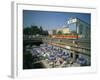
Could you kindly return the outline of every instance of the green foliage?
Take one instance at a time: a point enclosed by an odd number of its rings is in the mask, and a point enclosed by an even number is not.
[[[48,31],[42,29],[42,26],[38,27],[38,26],[31,25],[30,27],[27,27],[23,29],[23,34],[26,35],[38,35],[36,34],[43,35],[48,35]]]
[[[31,29],[29,27],[25,27],[27,28],[24,28],[23,33],[26,35],[30,35],[31,33]]]
[[[62,31],[57,31],[59,32],[56,34],[61,35],[64,33]]]

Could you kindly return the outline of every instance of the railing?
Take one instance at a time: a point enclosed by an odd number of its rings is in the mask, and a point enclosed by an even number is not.
[[[66,46],[70,46],[72,48],[70,50],[76,51],[77,52],[82,53],[86,55],[89,55],[90,57],[90,53],[91,49],[90,48],[90,44],[89,40],[82,40],[80,41],[78,40],[77,44],[73,43],[73,40],[69,40],[63,41],[63,39],[58,39],[48,38],[44,38],[43,42],[50,43],[48,44],[52,43],[50,44],[57,46],[61,46],[62,48],[62,45],[64,49]],[[82,43],[82,44],[81,45],[81,43]],[[84,44],[84,45],[83,46],[83,44]]]

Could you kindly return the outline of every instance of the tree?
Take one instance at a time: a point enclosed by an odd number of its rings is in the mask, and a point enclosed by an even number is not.
[[[44,32],[43,30],[43,35],[47,36],[48,35],[48,31],[46,29]]]
[[[40,31],[39,34],[42,35],[43,34],[43,30],[41,25],[40,27]]]
[[[32,33],[30,31],[32,30],[28,27],[26,27],[25,29],[24,27],[23,34],[26,35],[30,35]]]
[[[41,25],[40,27],[33,25],[32,25],[29,27],[24,28],[23,33],[25,35],[38,35],[36,34],[43,35],[48,35],[48,31],[47,30],[43,30]]]
[[[31,28],[31,35],[34,35],[39,34],[40,30],[38,27],[39,26],[36,26],[32,25]]]
[[[62,31],[58,31],[58,33],[56,34],[62,35],[64,33]]]
[[[53,34],[55,35],[56,34],[56,30],[53,30]]]

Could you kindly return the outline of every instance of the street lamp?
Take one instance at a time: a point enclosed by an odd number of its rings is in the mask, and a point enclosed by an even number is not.
[[[78,19],[76,22],[76,30],[77,40],[78,38],[79,28]]]

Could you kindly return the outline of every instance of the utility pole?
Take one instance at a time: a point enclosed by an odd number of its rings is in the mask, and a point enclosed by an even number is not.
[[[76,25],[76,31],[77,39],[78,41],[78,37],[79,29],[78,31],[79,25],[77,20]]]

